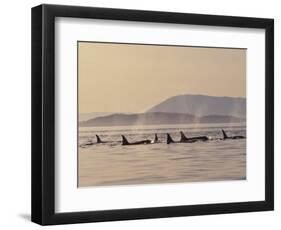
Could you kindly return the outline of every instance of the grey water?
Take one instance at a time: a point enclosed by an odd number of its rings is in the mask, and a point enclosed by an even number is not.
[[[221,128],[225,130],[229,136],[236,135],[246,136],[246,123],[230,123],[224,124],[220,123],[218,124],[155,125],[139,126],[88,127],[79,127],[79,145],[85,143],[89,140],[96,142],[95,134],[98,134],[105,143],[82,147],[78,147],[78,187],[122,185],[150,184],[173,183],[198,182],[240,180],[246,180],[246,139],[229,140],[222,140]],[[205,142],[166,144],[166,133],[170,133],[175,142],[180,139],[180,131],[182,131],[189,137],[204,135],[208,136],[210,140]],[[126,136],[129,142],[140,141],[140,140],[149,139],[153,140],[155,132],[157,133],[160,143],[153,144],[125,146],[121,145],[121,134]]]

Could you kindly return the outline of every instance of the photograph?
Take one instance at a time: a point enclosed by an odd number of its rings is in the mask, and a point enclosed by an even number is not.
[[[164,12],[158,7],[152,8],[151,3],[146,7],[136,8],[123,5],[119,8],[107,7],[42,4],[31,8],[31,115],[31,209],[31,221],[41,225],[52,225],[178,217],[240,213],[274,211],[274,32],[274,18],[252,10],[237,17],[235,10],[231,13],[209,14],[183,7],[176,11],[168,7]],[[254,222],[249,220],[249,226]]]
[[[215,47],[200,47],[175,45],[112,43],[89,41],[77,41],[78,121],[78,170],[77,177],[78,187],[178,183],[204,182],[242,180],[246,180],[246,60],[247,48]]]

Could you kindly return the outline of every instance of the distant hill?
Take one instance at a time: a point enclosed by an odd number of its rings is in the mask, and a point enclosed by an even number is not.
[[[79,114],[79,121],[86,121],[90,119],[92,119],[98,117],[105,116],[113,113],[99,112],[94,112],[92,113],[85,113]]]
[[[153,107],[144,113],[136,114],[117,114],[95,113],[84,115],[80,115],[80,126],[111,126],[134,125],[146,125],[169,124],[207,123],[219,123],[240,122],[244,122],[246,119],[246,98],[220,97],[197,95],[178,95],[170,98]]]
[[[132,114],[114,114],[106,116],[94,118],[89,120],[80,122],[80,126],[115,126],[138,125],[146,125],[169,124],[178,124],[199,123],[213,123],[244,122],[246,119],[232,116],[215,115],[211,115],[199,117],[189,114],[174,113],[170,113],[154,112],[156,113],[148,112],[150,113]]]
[[[198,95],[180,95],[169,98],[161,103],[153,107],[146,111],[147,112],[152,113],[156,112],[171,113],[192,114],[195,116],[199,117],[211,115],[229,116],[233,116],[245,118],[246,116],[246,99],[244,98],[225,97],[221,97]]]

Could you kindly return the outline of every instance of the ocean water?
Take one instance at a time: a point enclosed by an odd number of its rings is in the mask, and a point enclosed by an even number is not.
[[[215,181],[246,180],[246,139],[226,140],[221,140],[222,136],[221,128],[225,130],[229,136],[236,135],[241,135],[246,136],[246,123],[224,124],[199,124],[177,125],[135,126],[93,127],[79,127],[79,134],[78,161],[78,187],[95,186],[150,184]],[[205,142],[166,144],[166,133],[170,133],[175,142],[180,139],[180,135],[179,131],[183,131],[187,137],[203,135],[209,136],[210,140]],[[153,144],[121,146],[121,134],[126,136],[129,142],[140,141],[140,140],[149,139],[153,140],[155,132],[157,133],[160,143]],[[108,143],[96,144],[84,147],[79,146],[90,139],[96,142],[96,133],[100,136],[101,140]]]

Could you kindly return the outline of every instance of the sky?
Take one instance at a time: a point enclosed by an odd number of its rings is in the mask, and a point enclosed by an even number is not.
[[[187,94],[197,94],[215,96],[246,97],[246,49],[213,48],[201,47],[171,46],[128,44],[112,43],[78,42],[78,94],[79,114],[96,112],[111,113],[137,113],[144,112],[152,107],[173,96]]]

